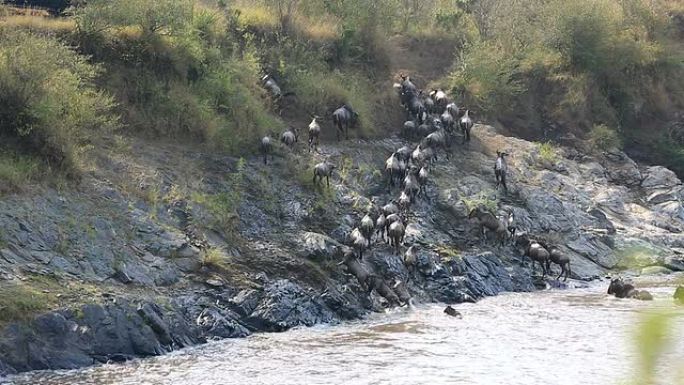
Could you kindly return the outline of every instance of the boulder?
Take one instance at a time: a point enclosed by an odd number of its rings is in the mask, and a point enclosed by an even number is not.
[[[341,247],[340,243],[328,236],[319,233],[311,232],[303,232],[295,238],[296,248],[298,257],[305,258],[316,261],[324,261],[334,259]]]
[[[643,173],[643,179],[640,186],[648,190],[657,189],[668,189],[679,185],[682,183],[674,172],[662,166],[653,166],[645,169]]]

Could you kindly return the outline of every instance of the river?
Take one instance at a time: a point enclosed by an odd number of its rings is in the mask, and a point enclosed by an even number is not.
[[[411,310],[403,309],[384,314],[374,314],[366,320],[339,325],[297,329],[277,334],[258,334],[245,339],[226,340],[176,352],[166,356],[64,372],[35,372],[1,380],[2,384],[99,384],[155,384],[278,384],[480,384],[484,385],[577,384],[621,384],[630,378],[638,358],[632,337],[640,314],[651,309],[672,310],[677,315],[671,344],[659,367],[661,384],[673,385],[684,373],[684,309],[676,309],[671,297],[674,288],[663,282],[648,285],[656,299],[652,302],[615,299],[604,294],[606,284],[571,290],[550,290],[532,293],[512,293],[484,299],[476,304],[459,305],[463,319],[447,317],[441,305],[421,305]]]

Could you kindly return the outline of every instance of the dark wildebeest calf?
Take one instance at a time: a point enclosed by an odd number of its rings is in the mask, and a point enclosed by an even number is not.
[[[528,234],[523,234],[516,240],[516,244],[520,245],[524,248],[521,263],[523,266],[525,261],[525,256],[528,256],[532,260],[532,264],[533,272],[535,269],[535,262],[539,263],[541,267],[542,271],[542,278],[544,278],[546,274],[546,266],[548,262],[550,255],[548,251],[543,245],[538,242],[529,238]]]
[[[636,290],[632,284],[626,283],[620,278],[616,278],[611,281],[608,290],[607,294],[612,294],[619,298],[632,298],[642,300],[652,300],[653,296],[649,292],[645,290]]]
[[[564,281],[566,281],[570,273],[571,275],[570,263],[570,259],[567,255],[563,253],[561,249],[555,246],[549,246],[541,241],[538,242],[549,252],[549,257],[546,263],[546,270],[550,275],[551,269],[550,269],[552,262],[560,266],[561,270],[559,274],[556,279],[557,280],[565,274]]]
[[[507,165],[505,157],[509,155],[504,152],[497,151],[497,157],[494,168],[496,180],[496,188],[497,190],[501,184],[506,192],[507,192],[506,178],[507,174]]]
[[[348,135],[349,127],[354,125],[358,118],[358,114],[350,107],[345,104],[333,112],[333,122],[337,128],[337,140],[340,141],[340,135],[343,134],[345,135],[345,139],[349,139]]]
[[[482,243],[486,240],[488,231],[494,233],[501,246],[503,246],[508,234],[506,226],[491,213],[484,210],[480,207],[476,207],[470,211],[468,218],[471,219],[475,218],[479,221],[480,232],[483,236]]]

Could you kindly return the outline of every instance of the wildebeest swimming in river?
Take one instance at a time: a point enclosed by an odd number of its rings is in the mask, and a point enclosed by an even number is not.
[[[632,284],[626,283],[620,278],[616,278],[611,281],[607,293],[614,295],[618,298],[632,298],[642,300],[652,300],[653,296],[649,292],[645,290],[636,290]]]

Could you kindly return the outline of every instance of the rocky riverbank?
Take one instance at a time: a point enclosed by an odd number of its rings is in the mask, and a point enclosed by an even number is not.
[[[60,190],[37,187],[30,193],[0,198],[0,294],[4,316],[0,318],[0,374],[43,369],[66,369],[160,354],[216,338],[244,337],[252,333],[283,331],[295,326],[355,319],[383,308],[381,296],[369,295],[339,265],[343,241],[371,203],[383,204],[392,197],[380,172],[387,155],[404,144],[399,138],[372,141],[354,140],[322,146],[320,153],[309,156],[301,143],[294,155],[283,149],[267,167],[257,158],[245,161],[211,155],[178,146],[137,142],[124,149],[117,142],[99,154],[78,188]],[[684,188],[674,173],[661,167],[641,167],[622,153],[587,155],[563,148],[542,149],[538,144],[499,135],[493,127],[476,124],[470,146],[455,146],[450,162],[441,158],[433,169],[427,192],[413,207],[405,244],[420,244],[417,271],[409,274],[400,257],[381,241],[363,258],[368,269],[390,281],[403,280],[414,301],[460,303],[507,291],[530,291],[540,284],[528,267],[520,267],[519,252],[511,245],[496,247],[478,237],[476,224],[467,220],[467,207],[483,203],[503,213],[513,212],[521,230],[546,236],[570,255],[574,280],[596,279],[612,269],[629,269],[637,273],[664,273],[683,270]],[[509,152],[509,194],[494,191],[493,161],[496,150]],[[340,166],[330,188],[311,185],[311,164],[326,158]]]

